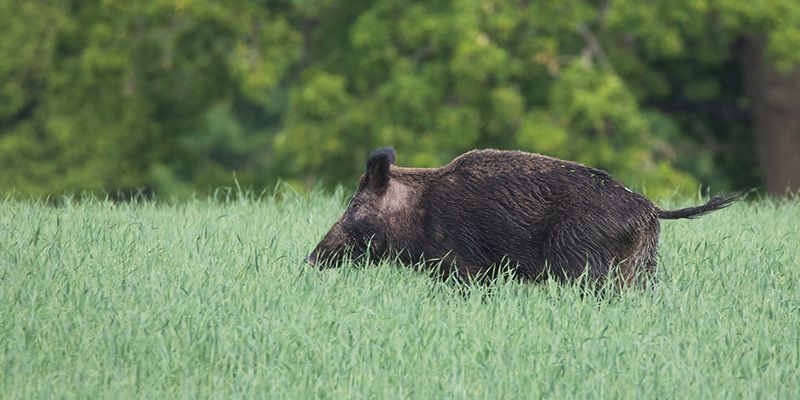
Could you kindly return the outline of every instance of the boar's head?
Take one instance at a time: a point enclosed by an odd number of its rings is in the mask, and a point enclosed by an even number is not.
[[[344,258],[359,260],[369,253],[370,259],[379,259],[407,246],[414,226],[418,226],[416,218],[420,213],[414,210],[416,193],[409,182],[405,182],[392,174],[391,167],[395,160],[395,151],[391,148],[384,148],[373,151],[367,163],[365,173],[361,176],[357,190],[343,214],[305,260],[311,265],[332,267],[340,265]]]

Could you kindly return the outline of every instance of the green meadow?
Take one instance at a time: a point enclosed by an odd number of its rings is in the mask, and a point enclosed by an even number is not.
[[[750,200],[696,220],[662,221],[658,286],[653,290],[629,290],[599,297],[574,285],[528,284],[502,279],[491,285],[462,287],[400,265],[355,266],[319,271],[301,262],[344,208],[348,194],[340,191],[302,195],[283,190],[274,195],[206,199],[175,203],[152,201],[117,203],[102,200],[62,198],[52,204],[11,199],[0,200],[0,391],[2,398],[430,398],[678,398],[800,398],[800,201]],[[661,205],[678,206],[699,203],[701,199],[688,199]]]

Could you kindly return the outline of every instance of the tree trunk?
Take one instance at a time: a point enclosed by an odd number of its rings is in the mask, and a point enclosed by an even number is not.
[[[764,57],[764,40],[756,37],[745,37],[739,55],[743,69],[745,84],[745,89],[750,101],[750,110],[754,123],[758,159],[761,167],[767,192],[773,195],[781,196],[800,190],[800,65],[787,72],[780,72],[773,68]]]

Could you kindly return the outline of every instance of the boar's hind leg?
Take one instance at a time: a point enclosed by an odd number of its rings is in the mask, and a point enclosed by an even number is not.
[[[549,275],[561,281],[577,279],[585,272],[590,280],[599,283],[604,282],[612,266],[625,256],[621,257],[630,246],[630,240],[623,240],[627,235],[615,231],[614,227],[590,221],[582,221],[573,219],[561,221],[552,227],[542,247],[543,257],[546,261]]]
[[[622,287],[629,287],[633,286],[644,287],[653,283],[652,280],[655,276],[657,264],[657,247],[660,231],[660,227],[657,220],[651,223],[637,235],[626,258],[620,266],[618,280],[618,285]]]

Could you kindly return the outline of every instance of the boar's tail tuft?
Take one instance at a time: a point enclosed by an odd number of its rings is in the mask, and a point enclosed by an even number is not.
[[[743,196],[743,192],[733,192],[735,193],[723,194],[712,197],[707,203],[699,206],[670,211],[668,210],[657,209],[658,217],[662,219],[696,218],[712,212],[726,207],[738,200]]]

